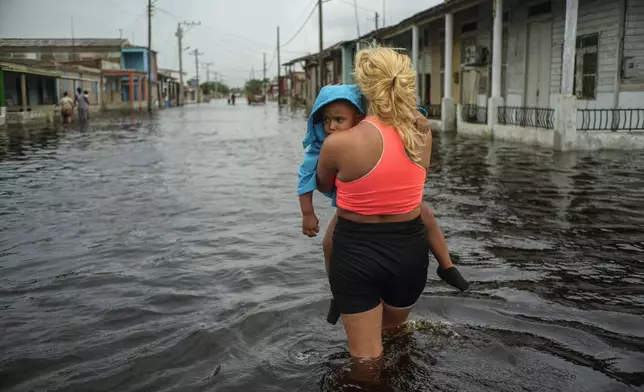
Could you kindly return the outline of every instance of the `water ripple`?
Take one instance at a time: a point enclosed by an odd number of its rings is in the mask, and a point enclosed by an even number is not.
[[[636,152],[562,153],[437,133],[425,196],[447,237],[453,259],[473,284],[467,293],[457,293],[431,273],[407,330],[385,337],[386,354],[380,379],[359,382],[353,378],[343,329],[323,322],[329,295],[321,251],[321,236],[311,241],[300,234],[299,210],[294,192],[305,118],[302,112],[268,106],[227,105],[221,102],[163,111],[151,118],[140,114],[95,118],[89,128],[11,129],[0,134],[0,383],[8,391],[358,391],[644,391],[644,154]],[[326,199],[314,198],[323,229],[333,213]]]

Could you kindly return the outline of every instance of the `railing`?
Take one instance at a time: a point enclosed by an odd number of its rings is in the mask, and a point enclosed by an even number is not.
[[[424,105],[421,107],[426,110],[427,114],[427,118],[434,119],[440,119],[441,117],[441,105],[439,104],[433,104],[431,105]]]
[[[433,105],[429,105],[428,110],[428,118],[436,119],[440,119],[442,114],[441,108],[441,104],[435,104]]]
[[[550,129],[554,129],[554,109],[533,107],[523,107],[501,106],[498,109],[498,123],[502,125],[512,125],[524,127],[529,127]]]
[[[581,119],[581,125],[577,130],[584,131],[633,131],[635,130],[640,131],[644,130],[644,109],[579,109],[577,112],[578,120]]]
[[[463,121],[470,123],[487,124],[487,107],[470,104],[462,105],[462,110],[461,114]]]

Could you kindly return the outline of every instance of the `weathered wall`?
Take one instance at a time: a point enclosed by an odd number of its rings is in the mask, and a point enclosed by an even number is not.
[[[621,0],[579,0],[577,36],[599,33],[598,58],[598,75],[596,89],[596,99],[577,99],[577,108],[613,108],[616,100],[616,78],[619,63],[618,59],[620,34],[619,29],[621,21],[620,4]],[[551,72],[550,105],[554,107],[557,97],[560,92],[562,59],[562,52],[565,28],[565,0],[554,0],[552,5],[553,25],[552,62]]]

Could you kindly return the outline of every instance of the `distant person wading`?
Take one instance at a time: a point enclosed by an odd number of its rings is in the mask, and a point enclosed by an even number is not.
[[[87,96],[83,92],[81,88],[77,88],[77,93],[75,97],[75,103],[78,108],[78,114],[79,122],[87,122],[89,118],[89,102]]]

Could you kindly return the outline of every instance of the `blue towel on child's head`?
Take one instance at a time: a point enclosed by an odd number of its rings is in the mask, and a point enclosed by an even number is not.
[[[356,84],[351,85],[336,85],[323,87],[317,97],[307,123],[307,130],[303,142],[305,153],[304,159],[299,168],[298,181],[298,196],[313,191],[317,189],[317,183],[316,170],[322,143],[326,137],[323,127],[321,116],[321,109],[329,103],[339,100],[345,100],[351,102],[364,116],[365,112],[363,105],[361,92]],[[332,199],[332,204],[335,208],[335,189],[324,194]]]

